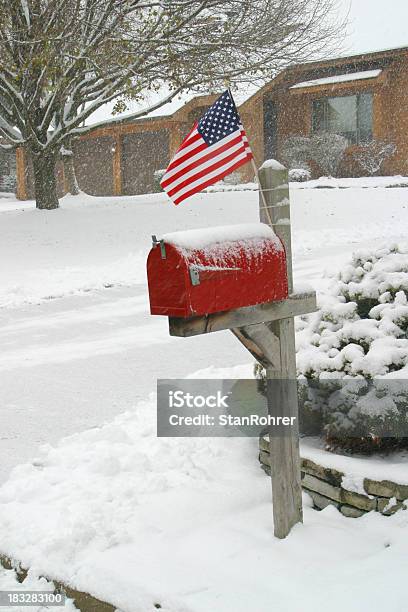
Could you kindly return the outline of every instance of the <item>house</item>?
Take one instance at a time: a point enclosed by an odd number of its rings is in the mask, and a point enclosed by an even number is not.
[[[348,140],[349,146],[339,171],[341,176],[357,176],[362,174],[361,168],[356,165],[352,153],[358,145],[373,138],[393,142],[397,148],[395,154],[386,160],[381,170],[382,175],[408,174],[408,47],[399,48],[297,65],[283,71],[238,107],[258,166],[267,158],[280,158],[285,140],[292,135],[310,135],[317,132],[325,131],[343,134]],[[74,158],[79,187],[87,193],[99,196],[145,193],[154,189],[154,171],[165,167],[196,119],[200,117],[218,95],[207,95],[194,98],[172,114],[135,120],[130,117],[109,121],[91,128],[87,133],[74,141]],[[17,153],[17,195],[23,199],[33,196],[32,172],[25,152],[21,148]],[[253,179],[253,170],[249,164],[241,169],[242,180]],[[62,163],[58,173],[61,194],[65,191]]]

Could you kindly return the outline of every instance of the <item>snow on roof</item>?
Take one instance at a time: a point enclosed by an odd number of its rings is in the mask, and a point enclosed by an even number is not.
[[[382,47],[372,47],[368,48],[364,47],[359,48],[357,47],[354,52],[345,51],[344,53],[333,59],[341,59],[351,57],[349,58],[357,57],[363,55],[369,55],[385,53],[395,51],[404,51],[408,50],[408,44],[397,44],[397,45]]]
[[[168,233],[163,235],[164,242],[186,250],[194,250],[203,249],[213,245],[221,245],[227,242],[238,241],[246,241],[256,239],[267,239],[275,241],[280,248],[282,248],[280,243],[272,229],[268,225],[261,223],[247,223],[245,224],[239,224],[190,230]]]
[[[150,103],[157,101],[157,97],[162,95],[163,91],[148,94],[146,102],[130,102],[128,111],[112,116],[115,100],[105,105],[93,113],[86,121],[86,126],[93,127],[113,123],[125,120],[130,120]],[[290,88],[292,89],[364,79],[376,78],[382,70],[366,71],[340,75],[298,83]],[[155,118],[171,116],[185,104],[197,97],[196,93],[191,92],[181,94],[174,100],[150,112],[147,110],[146,114],[135,119],[143,120],[149,118]],[[389,51],[404,51],[408,46],[399,46],[359,51],[352,53],[346,53],[338,56],[301,63],[303,67],[317,65],[323,61],[332,61],[368,55],[385,53]],[[245,84],[234,92],[235,103],[239,106],[245,102],[263,87],[259,84]]]
[[[128,110],[114,115],[112,113],[116,100],[114,100],[95,111],[86,121],[86,125],[92,127],[130,120],[142,110],[146,109],[146,114],[135,118],[141,120],[171,116],[186,104],[205,95],[210,95],[211,91],[206,93],[186,92],[179,94],[175,99],[152,111],[149,111],[149,107],[168,94],[168,90],[164,89],[158,92],[146,94],[145,99],[136,102],[132,101],[128,102]],[[235,102],[239,106],[249,99],[251,96],[259,90],[259,86],[253,85],[241,87],[233,93]],[[221,88],[217,95],[223,94]]]
[[[149,106],[158,101],[159,96],[154,96],[146,97],[145,101],[132,102],[128,102],[128,110],[112,116],[112,112],[116,99],[98,109],[86,120],[86,125],[92,127],[135,119],[139,119],[144,120],[148,118],[154,118],[173,115],[178,110],[189,101],[190,97],[180,95],[173,100],[154,110],[149,112]],[[146,108],[146,113],[139,117],[138,114]]]
[[[320,85],[331,84],[353,81],[357,80],[370,79],[378,77],[382,71],[380,68],[375,70],[365,71],[346,74],[337,75],[330,77],[323,78],[306,81],[298,83],[290,87],[290,89],[295,89],[300,88],[311,87]]]

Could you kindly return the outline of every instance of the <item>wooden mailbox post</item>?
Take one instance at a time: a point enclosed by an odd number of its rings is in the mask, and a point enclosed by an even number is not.
[[[289,297],[285,300],[241,308],[234,310],[184,319],[169,317],[170,335],[187,337],[229,329],[265,369],[267,380],[277,381],[274,395],[268,393],[268,414],[292,417],[298,417],[298,402],[296,386],[296,363],[294,317],[316,311],[316,295],[314,291],[294,293],[291,248],[291,236],[288,173],[285,167],[270,159],[259,170],[260,187],[263,193],[260,197],[260,220],[269,225],[282,240],[286,251]],[[302,521],[302,505],[300,473],[299,438],[296,419],[296,427],[291,429],[291,435],[278,434],[270,435],[270,446],[274,531],[276,537],[285,538],[295,524]]]

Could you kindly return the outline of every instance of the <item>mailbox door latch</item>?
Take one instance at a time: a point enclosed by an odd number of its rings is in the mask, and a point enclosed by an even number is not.
[[[194,287],[195,286],[200,284],[200,278],[199,269],[195,266],[190,266],[189,271],[191,283]]]

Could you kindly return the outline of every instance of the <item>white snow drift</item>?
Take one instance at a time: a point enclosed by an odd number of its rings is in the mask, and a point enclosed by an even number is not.
[[[2,551],[16,557],[38,574],[48,575],[109,601],[125,612],[146,612],[159,603],[168,612],[227,612],[270,611],[271,601],[279,612],[313,612],[327,608],[330,601],[330,612],[343,612],[346,598],[348,612],[375,611],[401,612],[405,604],[404,584],[408,561],[408,512],[386,517],[372,513],[358,520],[345,518],[332,507],[320,512],[313,511],[306,495],[305,524],[296,527],[288,539],[280,541],[273,538],[270,482],[257,464],[257,439],[159,439],[155,437],[155,404],[153,399],[138,405],[134,411],[119,417],[112,423],[66,439],[55,448],[46,448],[33,463],[16,469],[11,479],[0,491],[0,525]]]

